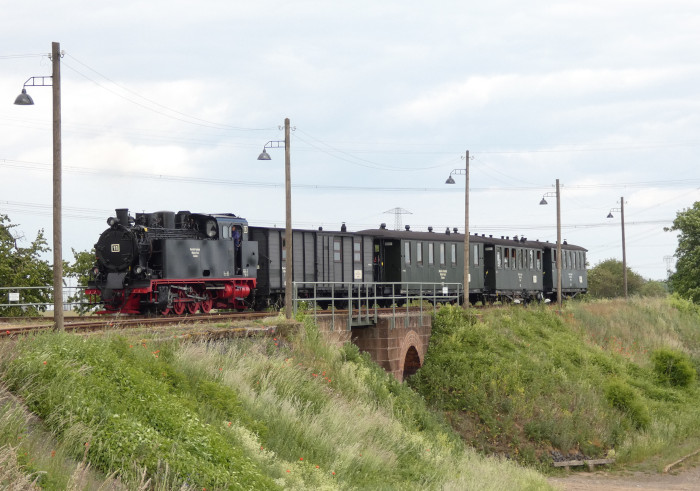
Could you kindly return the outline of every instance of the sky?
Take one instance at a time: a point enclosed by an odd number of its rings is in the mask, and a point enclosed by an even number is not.
[[[621,198],[624,202],[627,266],[647,279],[663,280],[673,265],[678,236],[665,230],[678,214],[700,198],[700,2],[687,0],[489,1],[318,1],[162,0],[106,2],[79,0],[0,2],[0,213],[8,215],[28,245],[41,228],[51,243],[52,215],[52,89],[27,86],[35,106],[12,104],[28,78],[51,74],[51,42],[60,42],[63,185],[63,248],[65,260],[72,261],[71,249],[90,250],[116,208],[145,211],[231,212],[247,218],[250,224],[285,227],[284,148],[269,148],[270,161],[256,160],[267,141],[284,141],[284,118],[289,120],[293,227],[338,230],[344,221],[351,231],[378,227],[383,222],[393,229],[397,218],[413,230],[464,228],[466,151],[470,156],[470,233],[556,241],[555,180],[560,181],[562,239],[587,249],[590,267],[610,258],[622,260]],[[456,185],[444,183],[454,169]]]

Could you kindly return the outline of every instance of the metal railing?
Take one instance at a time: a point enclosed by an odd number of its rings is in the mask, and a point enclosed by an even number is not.
[[[0,310],[12,307],[19,307],[25,309],[29,307],[42,308],[45,310],[53,310],[53,285],[47,285],[45,286],[0,287]],[[70,310],[74,307],[79,306],[91,306],[95,304],[88,302],[84,292],[87,287],[81,286],[63,286],[63,310]]]
[[[392,326],[395,326],[397,312],[402,315],[406,327],[408,326],[411,304],[417,302],[422,318],[425,300],[433,304],[459,301],[463,291],[463,283],[387,282],[293,282],[293,310],[295,317],[302,302],[311,302],[315,321],[320,307],[327,305],[331,313],[331,330],[334,330],[336,313],[335,306],[347,303],[347,329],[349,330],[354,326],[376,324],[380,303],[392,307]]]

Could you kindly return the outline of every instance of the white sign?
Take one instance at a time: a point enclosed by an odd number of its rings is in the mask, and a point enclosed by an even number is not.
[[[359,270],[354,270],[354,279],[357,280],[362,280],[363,275],[363,271],[361,269]]]
[[[20,296],[19,292],[9,292],[9,301],[12,302],[19,302],[20,298]]]

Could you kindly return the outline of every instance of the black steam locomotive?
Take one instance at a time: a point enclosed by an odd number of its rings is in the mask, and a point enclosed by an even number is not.
[[[248,221],[233,214],[206,215],[181,211],[177,213],[166,211],[151,213],[136,213],[134,218],[130,217],[127,209],[118,209],[116,217],[108,218],[109,228],[103,232],[95,246],[97,262],[93,270],[94,280],[89,283],[86,294],[99,295],[106,313],[156,313],[181,315],[186,313],[209,312],[212,308],[241,310],[248,307],[246,300],[256,288],[257,244],[248,242]]]
[[[186,211],[175,212],[137,213],[133,219],[126,209],[118,209],[116,218],[108,219],[109,227],[100,237],[95,247],[97,261],[87,293],[101,299],[105,313],[156,313],[181,315],[220,309],[261,309],[282,304],[287,266],[284,229],[249,226],[246,220],[233,214],[199,214]],[[383,224],[379,229],[350,232],[343,225],[340,231],[292,230],[293,279],[298,297],[332,295],[336,298],[348,293],[349,288],[365,288],[368,284],[379,283],[378,295],[386,294],[389,299],[397,292],[417,294],[430,285],[443,284],[442,293],[463,298],[464,268],[464,235],[448,229],[443,233],[410,231],[390,231]],[[556,298],[557,244],[528,240],[523,237],[499,237],[475,235],[470,237],[469,301],[489,303],[495,300],[543,300]],[[587,292],[586,249],[563,242],[562,247],[562,296],[570,297]]]

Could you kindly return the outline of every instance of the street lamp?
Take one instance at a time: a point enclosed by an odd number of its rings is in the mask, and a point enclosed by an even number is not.
[[[285,315],[288,320],[292,318],[292,285],[293,271],[292,248],[291,202],[291,187],[290,164],[290,119],[286,117],[284,123],[285,137],[284,141],[270,141],[265,144],[262,153],[259,155],[258,160],[271,160],[270,155],[266,152],[266,148],[280,148],[284,143],[285,153],[285,183],[286,215],[285,242],[286,270],[285,268]]]
[[[21,94],[16,98],[14,105],[34,105],[33,100],[26,91],[26,86],[52,86],[53,90],[53,286],[54,308],[54,330],[64,330],[63,295],[63,289],[62,278],[63,274],[62,251],[61,206],[61,124],[61,98],[60,61],[61,55],[59,42],[53,42],[51,55],[52,67],[52,76],[45,76],[31,77],[25,82]]]
[[[621,213],[622,244],[622,256],[623,276],[623,280],[625,299],[628,299],[628,285],[627,276],[626,257],[625,234],[624,209],[624,197],[621,197],[620,202],[620,208],[615,208],[611,209],[607,217],[608,218],[613,218],[612,211]]]
[[[465,195],[465,219],[464,242],[464,294],[463,309],[469,309],[469,267],[470,263],[469,254],[469,198],[469,152],[467,149],[465,159],[466,164],[464,169],[453,169],[445,183],[448,184],[456,184],[452,176],[453,174],[466,176]]]
[[[557,300],[559,311],[562,307],[562,263],[561,240],[561,220],[560,197],[560,190],[559,179],[556,179],[556,193],[545,193],[540,201],[540,205],[547,205],[546,197],[556,197],[557,215],[557,250],[556,254],[557,276]]]

